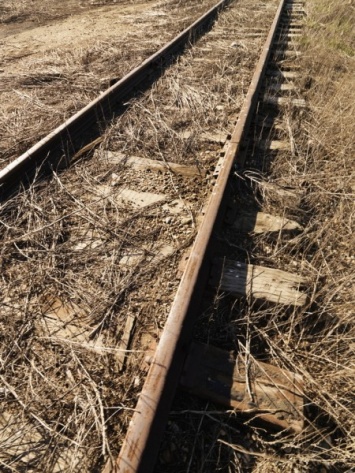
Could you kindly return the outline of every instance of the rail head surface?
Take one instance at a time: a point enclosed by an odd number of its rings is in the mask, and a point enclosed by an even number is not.
[[[55,168],[59,162],[69,162],[68,156],[72,155],[86,144],[84,136],[91,127],[99,127],[101,121],[114,117],[113,110],[120,103],[129,96],[135,88],[141,85],[149,76],[153,74],[181,48],[194,40],[194,36],[198,36],[206,25],[214,20],[219,11],[235,0],[220,0],[215,6],[210,9],[192,24],[159,50],[144,61],[120,80],[42,139],[28,150],[13,161],[0,171],[0,199],[5,198],[10,194],[22,183],[26,184],[30,183],[40,170]]]
[[[206,211],[193,247],[153,360],[148,373],[119,456],[114,464],[108,462],[104,469],[104,473],[116,472],[123,473],[148,473],[153,470],[158,450],[167,420],[172,401],[177,387],[190,340],[191,315],[191,302],[199,282],[204,256],[209,243],[226,188],[228,179],[233,165],[241,146],[241,142],[248,128],[258,99],[258,95],[261,83],[270,54],[270,50],[279,22],[281,13],[288,0],[281,0],[257,65],[237,123],[207,206]]]

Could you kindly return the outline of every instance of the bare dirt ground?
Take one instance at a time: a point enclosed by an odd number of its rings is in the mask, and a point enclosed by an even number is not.
[[[116,456],[145,375],[134,363],[143,357],[142,351],[156,344],[178,282],[177,267],[182,254],[196,233],[199,210],[211,183],[201,175],[187,180],[168,171],[157,177],[148,171],[137,173],[107,159],[106,149],[144,157],[197,165],[208,174],[221,147],[216,142],[204,143],[198,132],[230,131],[232,114],[239,110],[249,80],[248,67],[257,56],[262,40],[250,44],[240,36],[232,47],[228,34],[232,29],[235,36],[250,19],[247,9],[251,1],[240,2],[235,10],[219,22],[219,28],[190,55],[199,66],[189,64],[190,57],[181,60],[142,100],[133,100],[129,111],[112,126],[94,160],[79,162],[75,168],[54,178],[48,187],[39,185],[17,196],[1,208],[0,384],[0,470],[43,472],[99,471],[105,459]],[[299,85],[309,106],[303,117],[285,116],[285,124],[297,148],[291,159],[282,154],[272,167],[271,178],[305,191],[300,207],[290,212],[304,224],[304,235],[289,242],[258,237],[250,250],[254,258],[293,267],[296,258],[312,282],[312,300],[305,310],[286,320],[283,312],[265,310],[243,311],[236,302],[234,314],[225,314],[220,298],[221,318],[203,325],[210,336],[246,339],[245,327],[268,348],[270,363],[293,370],[304,377],[307,409],[311,410],[317,429],[309,429],[297,436],[269,439],[261,431],[248,429],[234,411],[220,414],[210,404],[183,399],[171,418],[156,471],[277,473],[350,472],[355,462],[354,373],[354,220],[353,87],[354,67],[353,6],[335,1],[308,0],[306,28],[299,65],[308,72]],[[5,2],[1,3],[0,148],[4,165],[104,89],[112,79],[121,76],[214,2],[103,2],[98,5],[81,2]],[[142,191],[151,190],[166,197],[168,206],[162,211],[156,204],[142,210],[120,202],[120,191],[127,185]],[[134,343],[124,371],[120,369],[120,344],[128,318],[134,319]],[[288,215],[290,208],[276,207],[264,194],[264,208]],[[157,242],[162,242],[167,253],[159,260]],[[182,215],[170,210],[179,201]],[[264,11],[258,21],[266,23]],[[207,54],[212,62],[203,65]],[[172,25],[167,14],[174,13]],[[213,322],[220,329],[213,333]]]
[[[195,2],[180,2],[179,6],[172,1],[128,2],[108,2],[89,4],[77,1],[55,2],[31,2],[31,8],[27,2],[17,4],[8,0],[2,7],[2,23],[0,27],[0,101],[0,168],[27,149],[38,140],[108,87],[112,80],[117,80],[155,51],[211,5],[213,1],[207,0],[202,4]]]
[[[74,8],[73,2],[61,2],[49,16],[46,10],[39,11],[38,16],[31,20],[16,19],[15,23],[11,21],[4,23],[0,29],[0,37],[2,41],[2,52],[4,60],[14,62],[18,59],[29,55],[33,56],[39,53],[65,47],[76,48],[86,47],[93,40],[106,40],[115,38],[119,35],[123,35],[135,28],[135,24],[129,24],[128,19],[129,15],[136,15],[152,8],[154,2],[146,3],[138,3],[134,5],[107,5],[99,8],[89,7]],[[30,18],[34,15],[33,10],[28,14]]]
[[[180,277],[178,266],[182,254],[195,236],[201,207],[213,181],[209,176],[222,148],[218,136],[227,136],[241,107],[264,36],[258,36],[245,43],[242,30],[259,26],[265,35],[275,10],[275,2],[268,2],[262,10],[255,7],[260,3],[243,0],[221,16],[214,29],[172,67],[150,91],[132,101],[126,112],[113,123],[93,159],[83,159],[45,184],[39,183],[5,203],[1,209],[1,313],[1,401],[5,407],[0,422],[0,461],[6,470],[26,468],[35,472],[70,471],[98,471],[105,460],[117,454],[144,378],[145,368],[140,365],[145,349],[155,345],[163,326]],[[165,1],[133,14],[131,10],[120,21],[129,25],[118,39],[106,41],[91,38],[78,49],[73,44],[56,49],[42,50],[15,61],[12,76],[8,68],[3,76],[3,95],[2,146],[8,160],[50,127],[102,90],[102,82],[122,75],[213,3]],[[197,175],[187,178],[174,173],[169,168],[157,175],[149,170],[139,172],[106,156],[108,151],[197,167]],[[128,187],[131,193],[151,191],[157,200],[139,209],[123,198]],[[120,360],[125,351],[121,346],[127,321],[133,321],[133,335],[124,369]],[[20,34],[32,35],[35,30],[31,29]],[[11,54],[5,60],[11,68]]]

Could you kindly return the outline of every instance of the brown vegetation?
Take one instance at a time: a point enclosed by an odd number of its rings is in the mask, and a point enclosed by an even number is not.
[[[210,186],[199,178],[184,181],[168,170],[158,178],[149,173],[135,173],[107,161],[102,148],[91,161],[80,161],[73,169],[54,176],[50,184],[38,183],[1,207],[1,347],[0,426],[0,469],[6,472],[25,468],[32,471],[96,471],[107,456],[116,454],[145,374],[133,366],[149,344],[153,346],[166,317],[178,280],[175,275],[179,257],[194,236],[199,209]],[[250,253],[255,262],[266,261],[285,270],[296,270],[309,280],[307,308],[285,314],[284,308],[233,305],[234,319],[225,310],[222,298],[213,302],[218,309],[218,321],[207,310],[196,335],[226,344],[233,339],[246,340],[255,350],[262,346],[269,362],[301,374],[305,381],[307,428],[295,437],[270,437],[239,422],[235,412],[216,412],[209,404],[188,405],[184,411],[173,412],[160,458],[159,471],[207,471],[302,472],[347,472],[355,464],[354,363],[355,334],[354,321],[355,264],[354,249],[354,101],[354,6],[337,1],[307,0],[308,15],[299,64],[306,73],[299,85],[308,108],[300,114],[286,111],[284,119],[293,156],[280,153],[268,176],[274,183],[293,187],[299,203],[276,201],[266,187],[255,183],[264,210],[297,220],[305,230],[296,237],[271,241],[260,234],[255,236]],[[202,142],[199,131],[230,130],[230,117],[239,109],[251,73],[247,71],[262,43],[258,39],[249,52],[248,40],[238,39],[232,47],[222,34],[234,26],[234,34],[249,19],[238,9],[220,20],[210,64],[204,64],[210,45],[202,40],[200,53],[192,50],[141,100],[135,100],[104,137],[103,147],[147,158],[197,165],[208,174],[220,145]],[[94,96],[111,77],[123,73],[137,63],[141,43],[129,58],[122,54],[122,42],[95,44],[86,49],[42,57],[36,70],[15,77],[16,90],[27,97],[24,106],[18,103],[1,118],[2,150],[9,160],[35,140],[39,129],[45,133],[69,113]],[[135,209],[119,200],[122,185],[166,195],[169,202],[186,201],[183,218],[157,208]],[[127,370],[121,372],[116,363],[127,317],[135,317],[135,342]],[[177,443],[180,418],[191,434]],[[155,258],[159,251],[157,241],[173,250],[162,259]],[[61,109],[57,91],[72,94]],[[235,63],[238,74],[243,73],[244,80],[236,84]],[[142,54],[149,54],[153,43],[145,46]],[[192,69],[190,58],[200,64]],[[181,462],[176,467],[174,456]]]
[[[281,117],[282,139],[289,141],[291,152],[279,152],[271,165],[247,171],[242,178],[250,183],[257,201],[263,211],[276,215],[282,215],[299,222],[305,230],[292,236],[255,234],[244,239],[232,232],[223,235],[237,256],[259,263],[297,273],[307,278],[308,304],[302,309],[292,309],[240,300],[228,300],[223,292],[218,293],[214,300],[208,301],[195,332],[196,338],[214,345],[252,354],[275,365],[295,372],[303,377],[305,394],[305,429],[298,435],[273,435],[232,411],[227,412],[212,404],[189,397],[183,392],[177,396],[160,455],[159,472],[207,472],[211,471],[273,473],[351,472],[355,463],[355,362],[354,358],[355,338],[354,312],[355,302],[355,224],[355,184],[354,137],[355,133],[354,66],[354,7],[351,2],[309,0],[305,6],[308,13],[300,46],[302,54],[296,61],[300,68],[299,92],[308,104],[305,110],[286,109]],[[288,192],[274,196],[277,187]],[[245,203],[243,194],[239,206]]]
[[[32,23],[24,28],[24,34],[5,37],[2,41],[0,77],[0,168],[2,168],[72,115],[160,48],[170,39],[214,4],[213,0],[182,2],[177,6],[173,0],[139,3],[132,6],[132,2],[104,3],[101,10],[90,7],[80,8],[80,2],[76,0],[51,9],[43,7],[43,2],[36,2],[38,16],[29,10],[28,3],[7,2],[11,11],[22,10],[35,17]],[[53,15],[52,22],[48,24],[48,10]],[[68,14],[74,11],[73,17]],[[3,27],[6,32],[7,23]]]
[[[355,9],[351,2],[313,0],[305,3],[308,13],[302,43],[302,54],[298,61],[303,73],[299,85],[307,104],[307,110],[297,114],[285,112],[284,122],[288,127],[292,156],[279,154],[271,169],[270,180],[293,188],[301,198],[298,206],[275,204],[270,195],[264,192],[263,209],[298,219],[305,227],[300,235],[288,241],[279,240],[273,245],[262,237],[257,240],[257,250],[261,256],[288,268],[300,271],[313,282],[309,289],[309,303],[304,311],[296,311],[288,320],[283,313],[251,313],[251,332],[255,329],[257,338],[265,343],[274,364],[294,370],[304,377],[306,398],[305,409],[308,425],[302,434],[276,443],[276,448],[261,435],[257,435],[256,469],[257,473],[278,471],[341,472],[351,471],[355,463],[355,360],[354,356],[355,330],[354,317],[355,297],[355,171],[354,138],[355,134],[354,59],[354,35]],[[266,318],[270,321],[266,326],[259,323]]]
[[[227,134],[239,109],[263,40],[260,36],[247,42],[243,39],[241,29],[250,19],[250,2],[241,2],[222,17],[214,31],[186,53],[149,92],[131,102],[125,113],[115,121],[104,136],[102,146],[94,156],[82,156],[74,166],[57,174],[48,182],[40,181],[3,204],[1,208],[1,349],[1,382],[0,399],[4,409],[0,416],[0,465],[6,471],[26,468],[36,472],[69,471],[97,471],[106,458],[117,453],[145,375],[138,363],[149,345],[153,345],[165,320],[178,283],[177,270],[179,257],[195,235],[199,212],[211,184],[203,176],[212,169],[221,146],[213,137],[217,132]],[[39,105],[35,116],[32,108],[20,118],[26,126],[23,134],[13,135],[11,152],[37,136],[32,123],[57,113],[56,120],[69,109],[55,104],[51,110],[41,106],[43,98],[61,102],[55,91],[67,92],[68,100],[85,101],[99,89],[93,70],[111,74],[116,60],[124,70],[135,64],[136,56],[125,57],[121,41],[117,48],[107,49],[101,46],[86,57],[87,51],[62,52],[59,76],[47,76],[52,69],[31,72],[15,79],[34,92],[30,102]],[[137,172],[124,164],[107,159],[106,149],[127,155],[197,166],[202,173],[187,180],[168,169],[160,175],[148,170]],[[164,205],[154,202],[140,208],[121,198],[127,188],[131,191],[151,192],[164,200]],[[125,361],[127,369],[122,371],[122,340],[126,337],[125,327],[128,318],[133,318],[133,341]],[[275,1],[263,11],[256,11],[254,19],[261,25],[271,21],[275,7]],[[179,8],[185,6],[195,15],[197,2],[178,2]],[[5,138],[10,137],[7,119],[2,121]],[[163,2],[160,7],[177,13],[170,2]],[[76,72],[84,75],[83,82],[73,80]],[[231,29],[236,38],[232,46],[229,36]],[[43,61],[52,61],[56,57],[44,56]],[[210,133],[213,138],[200,135],[201,131]],[[205,10],[210,1],[197,7]],[[41,102],[32,101],[37,92]],[[23,111],[16,108],[15,115]]]

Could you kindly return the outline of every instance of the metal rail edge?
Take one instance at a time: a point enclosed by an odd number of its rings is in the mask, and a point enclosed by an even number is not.
[[[192,328],[198,302],[198,295],[202,293],[203,280],[207,279],[208,264],[205,257],[221,206],[232,167],[242,146],[242,141],[249,127],[258,98],[260,88],[270,54],[271,48],[284,6],[290,0],[281,0],[256,68],[223,162],[207,205],[203,220],[195,241],[160,340],[137,404],[119,455],[115,463],[107,462],[103,473],[149,473],[153,470],[173,399],[178,385],[184,361],[187,356],[192,333]]]
[[[164,67],[171,63],[171,57],[186,45],[195,41],[209,25],[211,26],[220,11],[230,4],[234,0],[220,0],[215,6],[210,9],[196,21],[158,51],[152,55],[103,93],[51,132],[32,147],[5,167],[0,173],[0,198],[4,199],[22,184],[29,185],[38,174],[53,169],[59,165],[68,165],[70,161],[69,157],[86,144],[88,129],[92,129],[90,138],[98,136],[103,122],[115,116],[114,110],[119,106],[123,106],[123,99],[127,100],[128,95],[141,87],[145,80],[148,84],[152,77],[159,77]],[[93,126],[97,129],[92,132]]]

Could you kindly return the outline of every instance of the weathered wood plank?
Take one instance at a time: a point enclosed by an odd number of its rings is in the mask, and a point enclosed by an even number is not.
[[[298,207],[304,194],[304,189],[296,188],[290,186],[284,185],[279,184],[275,182],[270,182],[262,180],[257,183],[260,193],[265,196],[265,195],[273,201],[278,202],[280,207],[287,208],[294,208]]]
[[[104,159],[108,160],[110,163],[125,166],[137,170],[146,170],[166,172],[170,171],[176,174],[188,177],[195,177],[205,175],[197,166],[191,166],[168,162],[155,160],[134,156],[128,156],[121,152],[117,152],[105,151],[104,155]]]
[[[101,237],[99,232],[96,229],[92,228],[88,225],[84,225],[78,229],[71,235],[70,240],[72,244],[72,251],[81,251],[87,249],[93,250],[99,247],[105,243],[105,240]]]
[[[157,203],[162,202],[166,200],[166,196],[163,194],[159,194],[147,192],[139,192],[128,188],[124,188],[120,190],[119,194],[117,194],[117,198],[123,202],[131,205],[136,208],[142,208],[153,205]]]
[[[205,132],[200,134],[203,141],[207,142],[214,143],[221,145],[224,145],[226,141],[227,137],[227,133],[222,131],[217,131],[213,133]]]
[[[143,260],[147,263],[151,264],[156,265],[165,258],[173,254],[176,250],[173,246],[169,245],[161,244],[154,247],[147,247],[127,249],[125,254],[120,258],[119,264],[122,268],[126,267],[128,268],[136,266]]]
[[[306,303],[307,299],[306,294],[300,291],[300,286],[306,284],[306,280],[298,275],[280,270],[251,264],[247,264],[236,261],[229,260],[217,259],[214,265],[211,278],[211,284],[217,286],[222,290],[235,295],[239,295],[251,297],[285,305],[302,306]]]
[[[71,343],[78,347],[84,348],[102,354],[105,350],[105,344],[102,335],[95,336],[95,339],[91,339],[92,328],[85,319],[86,319],[84,312],[73,303],[65,303],[57,297],[49,295],[41,297],[42,315],[38,322],[38,329],[42,336],[47,337],[54,342],[61,343]]]
[[[291,146],[289,141],[271,140],[260,140],[259,144],[258,146],[263,149],[278,150],[290,150]]]
[[[300,73],[295,71],[291,71],[273,70],[268,70],[266,74],[269,76],[276,77],[282,79],[295,79],[299,77],[300,75]]]
[[[271,92],[275,93],[287,91],[293,91],[297,90],[296,85],[293,83],[285,83],[279,84],[281,83],[276,83],[268,86],[268,91]]]
[[[304,108],[307,106],[306,101],[303,99],[292,98],[286,97],[279,97],[275,96],[265,95],[263,99],[264,103],[277,106],[291,106],[295,107]]]
[[[186,202],[185,202],[181,199],[175,199],[167,203],[166,203],[162,206],[162,210],[169,214],[170,215],[176,215],[181,214],[190,215],[189,211],[189,207]]]
[[[123,334],[118,347],[119,351],[117,356],[117,360],[118,370],[121,371],[123,370],[129,346],[136,320],[136,317],[130,314],[128,314]]]
[[[191,216],[191,212],[188,203],[181,199],[170,200],[168,195],[148,192],[142,192],[123,187],[117,189],[115,185],[98,185],[93,188],[93,190],[99,197],[108,199],[117,205],[126,206],[130,206],[133,210],[137,210],[152,206],[156,204],[162,204],[161,208],[166,214],[171,215],[184,214],[187,216]]]
[[[198,135],[198,138],[206,142],[215,143],[221,145],[225,144],[225,143],[227,139],[227,132],[225,131],[216,130],[215,132],[203,132]],[[189,131],[185,131],[181,133],[180,132],[180,137],[185,140],[187,140],[194,136],[193,132]]]
[[[301,231],[303,227],[296,222],[287,218],[273,215],[261,212],[256,212],[254,213],[247,213],[239,215],[233,225],[234,229],[241,233],[247,233],[251,232],[258,233],[270,233],[284,231]]]
[[[289,50],[278,49],[280,50],[276,50],[273,52],[274,56],[289,57],[297,57],[301,56],[301,51]]]
[[[302,431],[304,422],[303,413],[303,382],[301,376],[269,364],[257,361],[253,357],[240,354],[236,357],[233,352],[225,351],[205,344],[192,343],[184,368],[183,374],[181,378],[181,385],[190,392],[201,397],[228,407],[231,407],[281,429],[287,429],[297,433]]]

